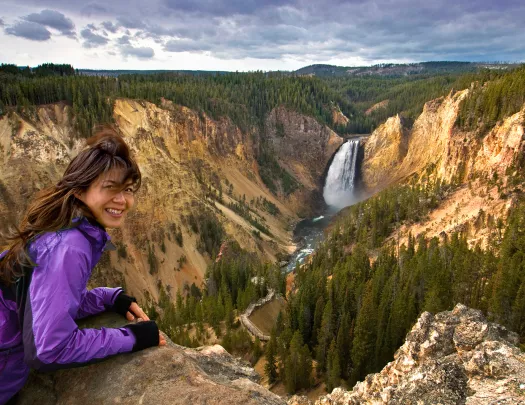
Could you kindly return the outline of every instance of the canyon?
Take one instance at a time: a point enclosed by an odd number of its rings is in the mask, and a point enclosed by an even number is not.
[[[191,229],[189,217],[207,211],[224,227],[227,240],[233,240],[262,259],[276,263],[293,251],[292,229],[299,219],[310,216],[322,206],[322,189],[329,162],[345,140],[331,129],[312,118],[282,107],[272,110],[264,122],[266,139],[281,166],[298,184],[288,195],[279,184],[276,192],[270,191],[261,178],[261,168],[255,156],[261,145],[260,128],[243,131],[227,118],[215,119],[164,99],[159,105],[130,99],[116,99],[113,115],[115,125],[131,147],[142,170],[143,185],[137,196],[138,204],[123,230],[110,232],[118,248],[97,267],[91,285],[122,285],[140,299],[159,299],[158,284],[180,291],[192,284],[201,285],[212,257],[200,248],[198,234]],[[525,108],[500,122],[486,134],[462,131],[455,126],[461,101],[469,94],[466,89],[426,103],[420,115],[410,127],[400,115],[391,117],[370,135],[360,140],[362,153],[357,187],[367,197],[390,186],[407,183],[426,185],[438,182],[454,185],[437,207],[421,223],[404,223],[397,236],[403,243],[410,235],[443,236],[460,230],[472,244],[486,245],[492,226],[499,221],[504,223],[517,194],[523,192],[523,183],[514,183],[516,162],[525,152]],[[415,392],[442,403],[488,403],[501,398],[522,401],[523,357],[519,352],[516,336],[485,320],[479,312],[457,305],[454,311],[439,315],[423,314],[394,359],[381,373],[370,376],[350,393],[340,389],[318,400],[317,404],[382,403],[406,403]],[[68,162],[84,145],[85,140],[75,137],[68,105],[59,103],[40,107],[32,118],[12,112],[0,119],[0,214],[5,219],[2,230],[16,223],[34,192],[58,180]],[[258,233],[252,223],[233,209],[232,204],[246,202],[254,216],[267,227],[269,233]],[[247,376],[248,394],[236,392],[243,401],[249,395],[270,399],[252,403],[283,403],[268,392],[255,389]],[[212,376],[210,386],[230,384],[235,378],[224,381]],[[435,386],[444,382],[448,391],[437,397]],[[266,201],[278,208],[271,213],[256,201]],[[411,383],[424,375],[432,376],[426,385]],[[204,377],[193,369],[189,371],[199,382]],[[304,399],[292,398],[290,404],[309,403]],[[177,243],[176,232],[182,233],[183,244]],[[498,371],[504,369],[513,374],[508,378]],[[492,222],[480,221],[481,216],[491,216]],[[157,356],[152,350],[140,356]],[[444,378],[453,371],[453,382]],[[485,389],[488,380],[494,389]],[[170,345],[174,352],[184,350]],[[217,347],[213,353],[223,354]]]
[[[300,217],[312,214],[313,201],[321,201],[320,184],[325,166],[343,139],[330,129],[309,117],[281,108],[272,111],[265,123],[267,136],[276,151],[278,161],[297,180],[298,188],[288,195],[282,193],[272,194],[261,179],[254,153],[259,146],[256,128],[245,134],[227,118],[216,120],[165,100],[159,106],[146,102],[118,98],[114,106],[114,125],[130,146],[142,171],[143,181],[136,199],[137,203],[124,228],[110,232],[118,249],[102,261],[91,280],[92,285],[124,285],[129,292],[142,299],[147,295],[157,301],[159,283],[178,291],[194,283],[198,286],[202,284],[206,268],[213,258],[199,247],[199,237],[188,224],[188,216],[207,212],[220,222],[226,233],[226,238],[237,241],[242,248],[253,252],[266,261],[276,262],[278,257],[285,257],[294,249],[291,230]],[[3,232],[17,223],[31,198],[37,191],[54,183],[59,179],[70,159],[83,148],[85,140],[75,137],[70,106],[58,103],[39,107],[32,118],[12,112],[0,119],[0,215],[5,219],[1,225]],[[252,216],[267,227],[271,236],[263,232],[256,236],[257,228],[230,207],[242,202],[249,206]],[[182,233],[182,247],[176,241],[176,232]],[[263,207],[270,204],[276,207],[273,214]]]

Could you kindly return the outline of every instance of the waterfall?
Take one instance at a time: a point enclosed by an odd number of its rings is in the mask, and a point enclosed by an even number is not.
[[[348,141],[342,145],[336,154],[329,168],[325,183],[323,194],[326,203],[330,206],[341,208],[350,205],[355,202],[354,190],[356,171],[356,164],[359,145],[359,139]]]

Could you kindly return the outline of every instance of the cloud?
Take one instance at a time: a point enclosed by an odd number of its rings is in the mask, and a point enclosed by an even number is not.
[[[225,16],[239,14],[241,15],[252,14],[264,8],[277,7],[294,3],[288,0],[267,0],[263,1],[255,0],[216,0],[212,1],[208,0],[166,0],[165,3],[168,8],[177,11],[217,16]]]
[[[118,26],[114,25],[111,21],[105,21],[100,24],[105,28],[103,29],[105,29],[110,32],[115,33],[118,31]]]
[[[142,47],[153,45],[160,58],[176,52],[204,53],[209,56],[226,60],[250,59],[296,61],[307,64],[327,62],[331,60],[370,63],[387,61],[458,60],[525,60],[525,31],[522,27],[525,19],[525,2],[521,0],[436,0],[432,2],[421,2],[417,0],[362,0],[165,0],[86,0],[24,0],[24,5],[40,11],[42,2],[50,9],[70,16],[79,25],[77,18],[83,18],[83,34],[79,35],[86,48],[107,45],[123,55],[135,56],[133,44],[140,43]],[[47,30],[25,27],[31,38],[49,39]],[[22,28],[16,24],[8,28],[12,34],[22,32]],[[20,0],[3,0],[16,5]],[[152,54],[148,51],[136,51],[142,55]],[[57,29],[56,24],[43,26]]]
[[[117,43],[121,45],[130,45],[130,37],[129,35],[125,35],[117,39]]]
[[[2,18],[0,18],[0,26],[4,26],[5,24]]]
[[[93,3],[91,3],[81,8],[80,13],[83,15],[90,17],[98,15],[103,15],[109,12],[109,10],[105,7],[99,4]]]
[[[23,17],[23,20],[58,30],[62,34],[71,38],[76,38],[76,35],[74,31],[75,25],[71,19],[66,17],[65,15],[57,11],[53,10],[46,9],[38,13],[33,13]]]
[[[149,59],[153,58],[155,53],[153,49],[150,47],[134,47],[131,45],[124,45],[120,50],[122,55],[127,57],[128,56],[137,57],[135,58],[144,59]]]
[[[130,29],[141,29],[146,27],[145,23],[140,18],[128,17],[118,17],[117,20],[120,26]]]
[[[84,40],[83,45],[81,45],[85,48],[94,48],[105,45],[110,41],[108,39],[100,35],[94,33],[90,28],[86,27],[81,32],[81,36]]]
[[[178,40],[171,40],[166,43],[163,50],[170,52],[200,52],[207,51],[211,49],[211,45],[204,42],[201,42],[189,39],[182,39]]]
[[[51,37],[51,33],[43,26],[34,22],[20,21],[14,25],[5,29],[5,32],[10,35],[21,37],[31,40],[36,41],[48,41]]]

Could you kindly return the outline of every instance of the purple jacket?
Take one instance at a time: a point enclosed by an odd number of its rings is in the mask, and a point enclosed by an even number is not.
[[[85,218],[79,221],[77,226],[53,233],[45,233],[39,236],[30,244],[29,253],[36,266],[33,270],[26,298],[23,316],[23,325],[20,329],[16,303],[6,297],[0,289],[0,405],[4,403],[22,388],[27,378],[30,367],[41,370],[48,370],[85,363],[120,353],[131,352],[135,343],[135,336],[126,328],[79,329],[74,320],[102,312],[111,307],[122,289],[101,287],[87,291],[87,283],[93,269],[99,260],[110,237],[102,228],[92,224]],[[0,254],[1,259],[7,252]]]

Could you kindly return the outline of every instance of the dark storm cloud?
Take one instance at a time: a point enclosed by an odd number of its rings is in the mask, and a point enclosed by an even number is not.
[[[33,13],[23,17],[24,20],[42,25],[51,28],[53,28],[59,31],[64,35],[72,38],[76,37],[74,30],[75,29],[75,25],[71,19],[66,17],[65,15],[57,11],[53,10],[46,9],[38,13]]]
[[[132,56],[141,59],[150,59],[154,57],[154,51],[152,48],[148,47],[134,47],[130,45],[124,45],[120,50],[122,55],[125,56]]]
[[[5,32],[10,35],[21,37],[31,40],[38,41],[45,41],[51,39],[51,33],[43,26],[39,24],[31,22],[25,21],[20,21],[12,26],[5,29]]]
[[[2,18],[0,18],[0,26],[4,26],[5,24]]]
[[[84,40],[83,44],[81,45],[85,48],[94,48],[102,46],[107,44],[109,41],[108,39],[104,37],[93,32],[94,31],[87,27],[80,32],[81,36]]]

